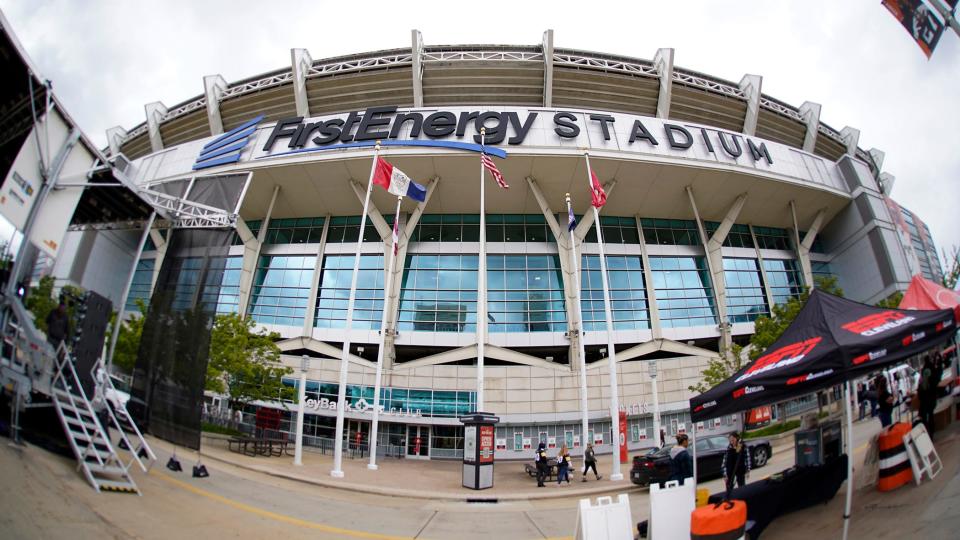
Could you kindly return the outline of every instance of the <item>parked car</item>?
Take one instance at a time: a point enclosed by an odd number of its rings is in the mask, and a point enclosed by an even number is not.
[[[653,449],[644,455],[634,457],[630,477],[632,482],[642,486],[646,486],[654,482],[664,483],[670,476],[670,449],[675,445],[667,444],[663,448]],[[697,477],[698,481],[721,476],[723,455],[729,445],[728,436],[724,435],[713,435],[696,439]],[[753,439],[745,441],[751,457],[751,470],[764,466],[772,455],[772,447],[767,439]]]

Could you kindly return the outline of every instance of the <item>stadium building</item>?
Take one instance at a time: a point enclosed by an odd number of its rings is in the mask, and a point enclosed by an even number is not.
[[[237,200],[234,241],[213,264],[184,262],[176,294],[216,302],[218,312],[239,312],[279,335],[283,361],[297,370],[308,355],[308,399],[335,401],[353,263],[374,142],[383,141],[381,156],[427,187],[427,200],[402,202],[396,270],[387,277],[396,197],[375,187],[364,235],[350,342],[348,440],[368,435],[382,320],[386,310],[380,449],[426,459],[460,457],[464,431],[456,417],[476,408],[480,235],[480,126],[486,126],[486,147],[511,187],[502,189],[486,175],[487,335],[485,339],[484,409],[500,417],[496,436],[497,458],[526,457],[539,440],[579,447],[586,438],[611,451],[607,342],[597,243],[584,152],[609,196],[600,218],[608,268],[620,404],[627,415],[629,448],[652,445],[651,374],[656,372],[663,429],[668,436],[689,428],[688,389],[725,344],[747,341],[757,317],[814,283],[816,276],[835,276],[847,297],[872,304],[906,287],[916,271],[935,279],[941,271],[929,233],[917,217],[887,198],[894,178],[882,170],[884,152],[859,148],[857,128],[836,129],[821,121],[821,104],[788,105],[762,92],[762,76],[749,74],[736,83],[674,66],[674,49],[659,49],[650,60],[554,47],[552,30],[535,46],[478,45],[427,46],[414,30],[411,47],[316,60],[304,49],[293,49],[291,65],[230,84],[220,75],[203,77],[203,94],[174,106],[150,102],[142,125],[108,130],[109,152],[135,185],[201,203],[214,199],[194,189],[212,177]],[[135,299],[149,299],[167,254],[169,233],[160,225],[151,231],[127,299],[119,298],[141,231],[78,226],[69,233],[53,271],[60,280],[103,291],[135,311]],[[319,406],[307,418],[305,432],[311,445],[333,437],[335,411]],[[579,367],[586,362],[590,430],[581,434]],[[570,193],[578,222],[570,242],[564,194]],[[580,284],[577,288],[571,257],[579,257]],[[385,280],[391,280],[393,293],[385,298]]]

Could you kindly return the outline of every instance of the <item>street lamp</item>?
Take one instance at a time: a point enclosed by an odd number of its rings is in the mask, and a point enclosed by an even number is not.
[[[301,356],[300,375],[298,390],[298,402],[299,404],[296,425],[295,448],[294,465],[298,466],[302,465],[302,451],[303,429],[305,410],[305,392],[307,375],[310,365],[310,357],[305,354]]]
[[[659,407],[658,392],[656,380],[657,376],[657,360],[650,360],[648,363],[648,371],[651,382],[651,388],[653,400],[653,419],[654,441],[656,447],[659,448],[664,444],[660,437],[660,414]]]

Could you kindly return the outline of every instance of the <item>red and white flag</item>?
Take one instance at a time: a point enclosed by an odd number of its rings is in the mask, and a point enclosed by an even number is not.
[[[492,159],[483,151],[481,154],[481,160],[483,167],[487,169],[492,175],[500,188],[508,189],[509,185],[506,183],[502,174],[498,169]]]
[[[606,194],[596,175],[591,169],[590,173],[592,182],[591,193],[592,205],[597,208],[604,206],[607,198]]]
[[[409,197],[420,202],[424,202],[426,197],[426,188],[423,186],[412,181],[405,173],[382,158],[377,157],[377,159],[373,182],[395,195]]]

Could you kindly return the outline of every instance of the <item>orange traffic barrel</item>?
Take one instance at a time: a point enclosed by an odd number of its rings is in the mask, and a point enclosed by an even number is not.
[[[690,536],[692,540],[729,540],[738,539],[744,536],[747,519],[747,506],[745,502],[740,500],[732,500],[696,508],[691,514]]]
[[[903,439],[904,436],[912,430],[908,423],[896,423],[883,430],[878,436],[879,464],[879,473],[877,486],[879,491],[891,491],[913,480],[913,474]]]

